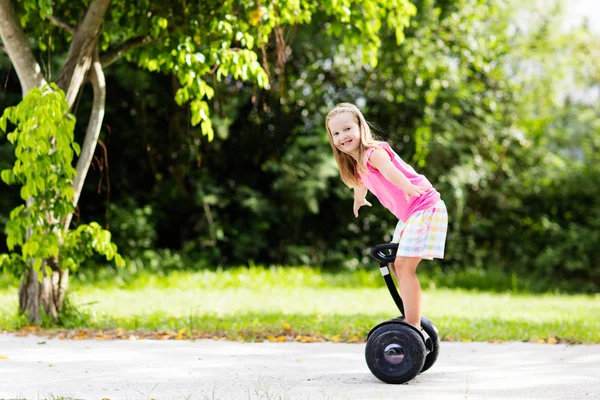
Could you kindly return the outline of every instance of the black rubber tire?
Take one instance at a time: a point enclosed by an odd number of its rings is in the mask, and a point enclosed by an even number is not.
[[[398,323],[390,323],[379,327],[373,331],[368,340],[365,349],[365,356],[367,364],[373,375],[385,383],[396,384],[401,384],[409,381],[419,374],[424,364],[426,351],[424,342],[421,334],[414,329],[406,325]],[[401,361],[389,362],[390,354],[388,354],[388,359],[386,359],[385,349],[390,346],[394,346],[402,351],[403,357],[399,357]],[[392,358],[397,356],[391,355]]]
[[[440,342],[438,330],[435,326],[428,318],[422,317],[421,320],[421,326],[427,333],[430,337],[431,341],[427,340],[426,347],[431,351],[427,354],[423,367],[420,372],[424,372],[433,366],[437,359],[439,354]]]

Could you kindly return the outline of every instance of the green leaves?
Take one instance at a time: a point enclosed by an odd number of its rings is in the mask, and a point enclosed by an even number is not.
[[[14,145],[17,158],[12,169],[2,170],[1,179],[8,184],[21,184],[20,196],[28,203],[19,206],[12,210],[7,226],[7,245],[10,251],[14,251],[19,245],[21,251],[2,256],[1,266],[19,276],[23,273],[31,259],[40,280],[52,273],[50,267],[44,264],[44,260],[53,257],[58,257],[63,265],[74,268],[84,259],[81,255],[90,256],[92,251],[102,254],[109,260],[116,259],[117,264],[122,265],[122,259],[118,256],[116,246],[110,242],[110,233],[100,228],[98,224],[79,226],[79,236],[64,242],[63,221],[74,209],[72,202],[74,195],[72,181],[76,172],[72,165],[74,154],[79,154],[81,148],[74,141],[73,131],[75,124],[74,118],[70,113],[63,93],[53,84],[40,89],[34,87],[17,106],[6,109],[0,119],[0,123],[5,129],[7,120],[17,127],[7,136]],[[73,252],[73,249],[83,247],[89,250],[81,253]],[[87,236],[80,233],[86,231]]]
[[[404,40],[404,30],[417,10],[409,0],[300,0],[273,2],[207,0],[196,2],[181,0],[162,2],[116,0],[111,3],[99,36],[99,47],[102,52],[109,52],[132,40],[150,38],[143,47],[127,52],[127,59],[150,71],[176,75],[182,87],[176,96],[177,103],[193,105],[191,120],[192,125],[200,124],[202,133],[210,139],[213,135],[208,112],[200,105],[213,97],[214,76],[219,81],[230,77],[268,90],[271,86],[266,68],[267,50],[272,42],[276,42],[276,50],[282,63],[289,57],[286,31],[296,25],[310,23],[315,15],[327,15],[326,31],[331,35],[340,37],[346,49],[359,52],[364,61],[373,67],[377,65],[381,29],[385,25],[395,32],[397,45]],[[23,0],[15,5],[23,26],[39,48],[44,51],[48,48],[56,53],[67,51],[73,35],[56,27],[47,19],[54,14],[68,25],[76,27],[91,0],[76,1],[58,0]],[[0,126],[5,130],[6,120],[0,120]],[[263,58],[264,65],[257,60]],[[73,150],[78,154],[79,148]]]
[[[101,228],[99,224],[93,222],[89,224],[80,225],[77,229],[69,231],[66,235],[62,249],[63,257],[61,263],[61,268],[68,268],[72,271],[77,270],[78,266],[86,259],[91,257],[94,253],[105,256],[108,261],[114,260],[117,267],[124,267],[125,263],[121,256],[117,253],[117,246],[111,240],[111,236],[110,232]]]
[[[196,125],[201,124],[202,132],[208,136],[209,142],[214,138],[214,132],[212,127],[212,123],[209,117],[209,111],[207,103],[196,99],[190,103],[190,107],[192,115],[192,125]]]
[[[277,52],[287,52],[283,31],[293,25],[309,23],[316,13],[327,15],[331,21],[327,25],[327,31],[332,35],[340,36],[346,48],[359,51],[370,65],[376,66],[380,44],[379,31],[384,24],[394,30],[398,45],[404,38],[403,31],[408,25],[411,16],[415,15],[417,9],[407,0],[330,0],[321,2],[302,0],[258,3],[248,0],[238,2],[210,0],[196,3],[180,1],[165,3],[138,2],[135,6],[123,1],[112,4],[102,36],[102,49],[108,49],[130,38],[150,35],[157,39],[153,44],[127,54],[128,59],[149,70],[177,76],[182,88],[177,92],[176,101],[181,105],[189,103],[193,108],[191,118],[192,125],[201,124],[202,134],[212,137],[211,126],[200,112],[204,111],[200,104],[213,96],[213,91],[208,82],[213,82],[213,75],[219,81],[229,77],[256,85],[260,88],[270,88],[269,76],[259,61],[273,37],[277,37]]]
[[[37,13],[40,18],[44,19],[47,17],[52,15],[53,11],[52,4],[52,0],[25,0],[22,2],[24,8],[27,13]]]
[[[3,170],[0,175],[2,180],[7,184],[13,184],[14,180],[14,176],[12,172],[12,170],[6,169],[8,170]]]

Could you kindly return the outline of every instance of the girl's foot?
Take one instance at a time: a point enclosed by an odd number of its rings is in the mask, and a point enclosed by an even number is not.
[[[428,334],[421,326],[413,325],[414,327],[418,329],[423,337],[425,344],[429,338],[430,340],[430,336]]]

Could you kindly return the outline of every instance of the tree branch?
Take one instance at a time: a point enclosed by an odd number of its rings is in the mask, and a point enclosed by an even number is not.
[[[74,196],[72,201],[75,206],[77,205],[87,173],[93,157],[98,140],[102,124],[105,111],[106,91],[105,77],[96,49],[96,53],[91,67],[89,76],[93,89],[93,100],[92,109],[85,137],[79,158],[76,165],[76,174],[72,185],[74,190]],[[65,220],[63,226],[66,232],[69,228],[73,214],[69,214]]]
[[[29,90],[36,86],[39,87],[46,83],[40,66],[33,55],[33,53],[22,29],[11,0],[0,0],[0,35],[4,46],[4,50],[8,55],[17,73],[22,89],[23,96],[25,96]]]
[[[159,38],[153,38],[150,36],[141,36],[132,38],[120,44],[115,46],[105,53],[101,55],[100,60],[102,67],[106,67],[112,64],[119,58],[129,51],[156,41]]]
[[[50,16],[49,19],[54,25],[63,29],[67,31],[72,34],[76,33],[75,32],[75,28],[74,28],[65,22],[54,16]]]
[[[94,51],[97,46],[97,39],[100,33],[100,29],[110,2],[110,0],[95,0],[90,4],[82,22],[77,27],[73,35],[73,39],[64,65],[58,76],[57,81],[58,86],[65,92],[67,101],[71,108],[84,81],[86,74],[89,69],[92,62]],[[9,0],[0,0],[1,1],[11,1]]]
[[[157,37],[153,37],[149,35],[138,36],[129,39],[124,42],[113,47],[100,56],[101,63],[104,68],[110,65],[129,51],[152,43],[163,39],[183,29],[186,25],[180,25],[176,27],[169,26],[168,30]]]

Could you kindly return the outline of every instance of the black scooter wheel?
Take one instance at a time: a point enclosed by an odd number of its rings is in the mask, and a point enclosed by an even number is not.
[[[401,384],[409,381],[419,374],[424,365],[426,349],[421,334],[411,327],[400,323],[390,323],[381,326],[371,333],[367,342],[365,350],[366,361],[368,366],[371,371],[377,378],[386,383],[397,384]]]
[[[430,338],[427,340],[426,347],[429,351],[425,359],[425,362],[420,372],[424,372],[433,366],[437,359],[439,354],[440,342],[438,330],[435,326],[428,318],[422,317],[421,320],[421,324],[422,328],[426,331]]]

